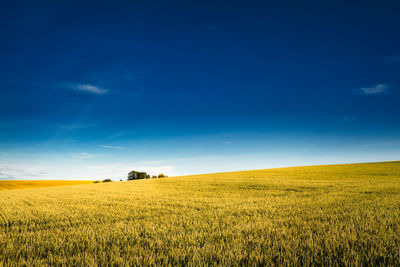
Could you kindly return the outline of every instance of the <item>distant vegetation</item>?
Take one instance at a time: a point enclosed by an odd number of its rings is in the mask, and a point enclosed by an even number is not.
[[[149,175],[145,172],[131,171],[128,173],[128,177],[127,179],[129,180],[133,180],[144,179]]]
[[[341,165],[287,168],[188,176],[165,179],[153,179],[119,183],[115,182],[99,187],[92,184],[55,188],[43,188],[0,191],[0,266],[146,266],[150,265],[193,266],[217,265],[236,266],[290,265],[299,266],[400,266],[399,248],[400,244],[400,162]]]
[[[133,180],[145,179],[156,178],[160,178],[169,177],[162,174],[157,175],[159,176],[147,174],[146,172],[132,171],[131,170],[128,174],[128,178],[127,179],[128,181]]]
[[[112,182],[112,180],[110,179],[105,179],[104,178],[103,183],[109,182]]]

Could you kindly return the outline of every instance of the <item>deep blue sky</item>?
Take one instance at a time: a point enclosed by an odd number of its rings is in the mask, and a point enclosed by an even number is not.
[[[97,178],[124,178],[128,170],[135,169],[180,174],[262,168],[291,165],[390,160],[400,160],[400,2],[394,1],[292,1],[166,1],[0,1],[0,179]]]

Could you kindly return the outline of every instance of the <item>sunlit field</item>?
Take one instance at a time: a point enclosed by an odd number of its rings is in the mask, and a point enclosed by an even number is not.
[[[400,162],[301,167],[174,177],[159,179],[26,189],[0,191],[0,265],[108,265],[146,265],[150,264],[193,265],[257,265],[261,264],[296,265],[400,265]]]
[[[89,181],[59,180],[26,180],[0,180],[0,190],[17,189],[31,188],[46,187],[60,186],[71,185],[86,184],[93,183],[93,181]]]

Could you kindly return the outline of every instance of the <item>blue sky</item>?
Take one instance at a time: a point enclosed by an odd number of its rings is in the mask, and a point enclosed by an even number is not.
[[[4,1],[0,13],[0,179],[64,179],[125,178],[128,170],[137,169],[156,174],[160,172],[176,175],[300,165],[395,160],[400,160],[400,6],[396,1],[288,1],[284,3],[268,1],[32,1]]]

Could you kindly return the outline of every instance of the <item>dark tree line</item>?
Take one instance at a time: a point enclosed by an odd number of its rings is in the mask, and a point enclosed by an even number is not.
[[[131,171],[128,173],[128,177],[127,179],[128,181],[131,180],[145,179],[154,178],[161,178],[168,177],[163,174],[159,174],[158,176],[152,175],[154,176],[151,176],[145,172]]]

